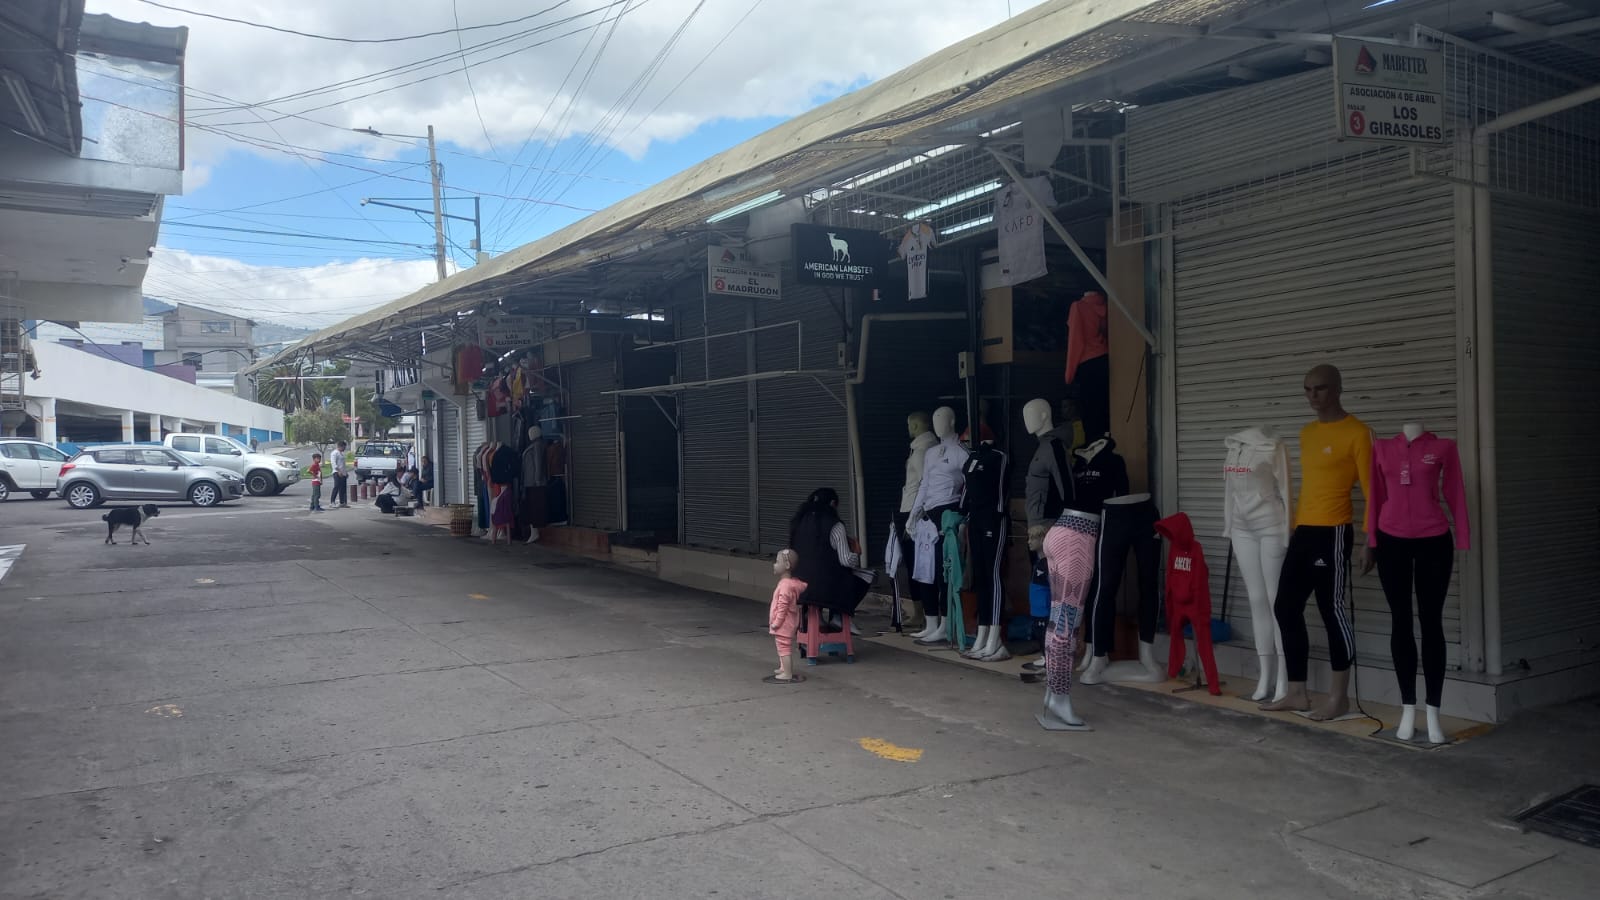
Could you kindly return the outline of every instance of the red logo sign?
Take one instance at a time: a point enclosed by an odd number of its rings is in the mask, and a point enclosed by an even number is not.
[[[1364,116],[1360,111],[1352,111],[1349,116],[1349,124],[1350,130],[1353,135],[1359,136],[1364,133],[1366,124]]]
[[[714,281],[714,290],[718,292],[724,291],[726,288],[726,283],[724,278],[716,278]]]

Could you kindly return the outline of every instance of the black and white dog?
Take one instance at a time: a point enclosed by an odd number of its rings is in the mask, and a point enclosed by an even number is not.
[[[145,521],[160,515],[160,509],[151,503],[138,506],[112,509],[101,518],[108,523],[108,532],[105,540],[106,544],[115,545],[114,535],[119,527],[126,525],[132,527],[133,544],[137,544],[142,535],[141,528]],[[144,544],[149,544],[148,538],[144,537]]]

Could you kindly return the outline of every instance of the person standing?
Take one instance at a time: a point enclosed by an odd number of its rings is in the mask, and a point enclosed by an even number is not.
[[[321,503],[323,465],[321,453],[313,453],[309,470],[312,488],[309,509],[314,512],[323,510]]]
[[[332,463],[333,486],[330,498],[330,503],[339,508],[349,508],[348,499],[348,475],[346,459],[347,444],[344,440],[336,443],[336,450]]]

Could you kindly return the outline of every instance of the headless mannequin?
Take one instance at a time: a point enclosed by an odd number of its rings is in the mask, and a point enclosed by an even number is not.
[[[969,456],[958,442],[955,431],[956,414],[951,407],[939,407],[932,416],[933,431],[939,443],[926,452],[921,485],[909,516],[910,526],[915,528],[920,519],[928,518],[935,528],[941,528],[942,509],[959,503],[964,486],[963,468]],[[934,644],[949,640],[951,624],[947,615],[927,616],[927,628],[913,638],[919,643]],[[957,480],[954,499],[949,503],[944,502],[945,498],[933,494],[939,486],[933,482],[947,475]],[[932,587],[939,592],[945,592],[947,588],[941,573]],[[936,571],[941,571],[942,563],[937,557],[935,563]]]
[[[907,416],[907,435],[911,440],[905,467],[905,479],[902,489],[901,501],[894,519],[903,560],[905,564],[910,595],[913,601],[920,606],[924,619],[924,628],[912,636],[919,639],[928,631],[930,610],[939,608],[937,604],[930,603],[929,593],[935,588],[911,578],[915,550],[911,532],[915,524],[909,518],[920,488],[926,453],[939,442],[933,433],[931,417],[926,412],[914,412]],[[897,577],[891,571],[890,578]]]
[[[1440,719],[1441,711],[1439,706],[1425,704],[1428,741],[1434,744],[1444,744],[1449,740],[1445,733]],[[1396,736],[1399,740],[1408,741],[1413,739],[1415,732],[1416,704],[1403,704],[1401,718],[1396,730]],[[1421,423],[1407,423],[1402,426],[1402,432],[1408,444],[1417,440],[1426,430]],[[1370,556],[1363,568],[1364,575],[1370,568],[1373,561]]]
[[[529,447],[523,452],[524,488],[527,497],[526,510],[527,514],[534,517],[533,521],[544,521],[544,490],[547,479],[545,454],[547,449],[542,436],[542,429],[536,425],[528,428]],[[539,528],[530,523],[529,536],[525,543],[532,544],[538,541],[540,535]]]
[[[1000,581],[1000,571],[1006,544],[1006,514],[1008,457],[995,446],[993,434],[984,434],[980,427],[980,437],[965,468],[967,485],[962,510],[968,517],[967,545],[972,562],[973,579],[980,623],[987,619],[991,624],[980,624],[973,646],[964,656],[987,662],[1002,662],[1012,658],[1004,643],[1004,591]]]
[[[1242,430],[1225,438],[1227,453],[1224,469],[1226,495],[1223,536],[1228,538],[1247,590],[1255,646],[1258,656],[1258,684],[1249,698],[1256,701],[1281,700],[1288,692],[1287,670],[1283,660],[1283,639],[1272,610],[1288,542],[1292,502],[1287,447],[1269,426],[1260,426]]]
[[[1085,666],[1079,682],[1091,685],[1104,682],[1141,683],[1160,683],[1168,680],[1165,665],[1157,661],[1153,641],[1139,641],[1139,660],[1111,662],[1108,647],[1100,656],[1092,645],[1086,645]],[[1105,506],[1131,506],[1148,503],[1153,499],[1149,493],[1136,493],[1108,499]],[[1126,559],[1110,561],[1116,565],[1126,565]],[[1146,615],[1148,611],[1141,609],[1141,615]]]

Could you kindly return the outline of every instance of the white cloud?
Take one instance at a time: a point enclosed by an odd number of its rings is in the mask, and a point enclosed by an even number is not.
[[[435,279],[435,266],[431,260],[364,259],[299,267],[259,266],[224,257],[197,255],[180,250],[161,248],[156,251],[144,283],[144,293],[172,302],[182,302],[290,326],[321,328],[410,293]]]
[[[628,0],[627,13],[614,28],[585,29],[621,9],[614,0],[458,0],[462,26],[507,20],[553,5],[560,8],[520,25],[466,32],[460,38],[469,47],[583,11],[605,11],[469,57],[482,125],[456,58],[395,79],[273,105],[278,112],[300,112],[343,128],[366,127],[415,134],[432,123],[445,140],[481,153],[490,152],[485,129],[503,157],[510,157],[531,137],[530,154],[543,141],[607,130],[604,122],[700,0]],[[1042,0],[807,0],[764,0],[713,55],[706,55],[750,9],[755,0],[708,0],[607,141],[626,154],[641,156],[652,142],[677,140],[712,120],[794,115],[850,85],[879,78],[996,23]],[[313,40],[168,11],[131,0],[90,0],[90,11],[190,28],[186,76],[190,88],[254,103],[458,50],[454,34],[390,44],[344,44]],[[174,0],[174,5],[310,32],[344,36],[379,37],[452,28],[450,3],[404,4],[405,16],[395,15],[395,0],[279,0]],[[228,124],[227,130],[309,146],[391,155],[403,147],[291,118],[273,125]],[[203,106],[228,104],[192,99],[189,121],[221,125],[275,117],[271,110],[207,111]],[[191,147],[203,162],[233,145],[224,138],[191,130]],[[361,94],[432,75],[442,77],[362,99]],[[576,90],[608,33],[610,41],[582,92]],[[663,97],[704,58],[703,64],[670,99]],[[580,28],[580,32],[537,48],[528,45]],[[521,48],[502,60],[487,59]]]

